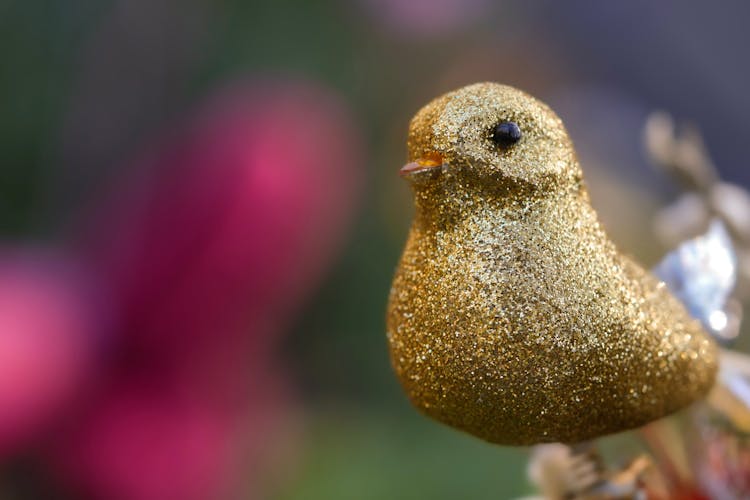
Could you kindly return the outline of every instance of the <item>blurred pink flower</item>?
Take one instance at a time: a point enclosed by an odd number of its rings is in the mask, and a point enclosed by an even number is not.
[[[41,251],[0,249],[0,456],[5,457],[50,424],[76,395],[89,372],[93,355],[104,329],[105,319],[103,302],[95,300],[93,285],[77,267],[62,257]],[[98,302],[99,307],[91,307]]]
[[[173,389],[166,389],[147,380],[116,387],[98,403],[81,429],[72,437],[75,441],[60,458],[61,472],[74,481],[86,497],[114,500],[202,500],[236,497],[242,481],[263,469],[262,459],[268,459],[269,452],[279,439],[279,402],[272,394],[277,388],[270,384],[254,406],[238,412],[222,411]],[[253,493],[257,494],[261,487],[255,486]],[[250,477],[256,481],[262,478]]]
[[[93,498],[124,500],[223,498],[229,487],[238,481],[238,469],[267,455],[284,421],[289,397],[273,354],[274,342],[315,286],[341,246],[354,211],[363,172],[360,139],[345,107],[334,94],[310,83],[279,81],[232,86],[210,101],[185,128],[129,166],[128,175],[94,211],[94,222],[88,225],[79,249],[101,278],[109,284],[120,314],[116,331],[118,342],[95,395],[54,443],[49,454],[57,476]],[[242,470],[243,481],[252,485],[257,467]]]
[[[96,209],[97,222],[89,229],[84,253],[112,284],[123,305],[128,336],[139,336],[152,347],[156,338],[181,342],[186,336],[207,334],[249,316],[283,320],[318,281],[342,241],[343,229],[351,218],[362,172],[359,137],[342,104],[330,93],[310,84],[279,82],[234,86],[212,100],[182,134],[133,164],[134,175],[126,185],[117,187],[111,201]]]
[[[160,394],[147,386],[132,388],[113,388],[114,395],[101,400],[87,420],[86,425],[76,437],[76,446],[64,457],[68,474],[86,479],[85,489],[97,498],[153,500],[216,498],[215,494],[227,486],[222,484],[229,469],[232,443],[231,432],[222,418],[201,407],[167,394]]]
[[[421,37],[436,36],[449,34],[466,28],[484,17],[492,4],[489,0],[361,0],[373,17],[389,29],[406,36]]]

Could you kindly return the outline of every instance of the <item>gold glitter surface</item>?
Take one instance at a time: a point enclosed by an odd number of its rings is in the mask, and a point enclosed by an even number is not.
[[[616,249],[603,230],[591,205],[573,147],[561,121],[548,107],[521,91],[502,85],[486,83],[469,86],[435,99],[412,119],[408,140],[410,160],[426,167],[403,171],[415,192],[416,214],[390,293],[386,328],[392,362],[405,390],[416,407],[433,418],[496,444],[521,445],[558,441],[572,443],[640,426],[673,412],[707,393],[717,370],[717,348],[663,284]],[[491,141],[493,126],[504,120],[517,122],[523,134],[519,142],[504,149]],[[435,158],[443,159],[442,166],[433,167]]]

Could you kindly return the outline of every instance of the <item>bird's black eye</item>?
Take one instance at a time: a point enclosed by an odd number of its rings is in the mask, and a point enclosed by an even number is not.
[[[491,139],[497,144],[502,147],[508,147],[514,144],[520,140],[522,136],[521,130],[515,122],[508,121],[504,121],[497,124],[493,129]]]

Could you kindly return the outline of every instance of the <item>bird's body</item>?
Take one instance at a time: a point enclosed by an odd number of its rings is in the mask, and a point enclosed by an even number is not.
[[[410,129],[410,156],[417,164],[407,169],[416,196],[416,215],[392,287],[388,310],[388,337],[393,365],[411,401],[429,416],[494,443],[520,445],[558,441],[570,443],[636,427],[681,408],[707,392],[716,372],[716,347],[663,284],[617,250],[604,233],[591,206],[572,147],[558,118],[544,105],[513,88],[492,84],[477,84],[439,98],[418,113]],[[518,122],[523,138],[498,149],[491,139],[494,123]]]

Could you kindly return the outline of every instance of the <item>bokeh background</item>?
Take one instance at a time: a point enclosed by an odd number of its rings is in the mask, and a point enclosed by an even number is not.
[[[471,82],[490,80],[516,85],[545,100],[563,117],[577,146],[596,208],[619,246],[651,266],[666,250],[653,235],[653,214],[678,194],[670,181],[650,167],[642,148],[642,128],[649,111],[664,109],[699,126],[724,179],[750,187],[747,159],[750,71],[747,61],[749,3],[737,1],[588,2],[457,0],[275,0],[0,0],[0,461],[0,499],[212,500],[231,499],[506,499],[531,492],[525,476],[526,450],[490,446],[427,420],[410,408],[390,370],[384,335],[384,309],[391,278],[411,217],[411,195],[397,173],[405,158],[405,135],[410,116],[433,96]]]

